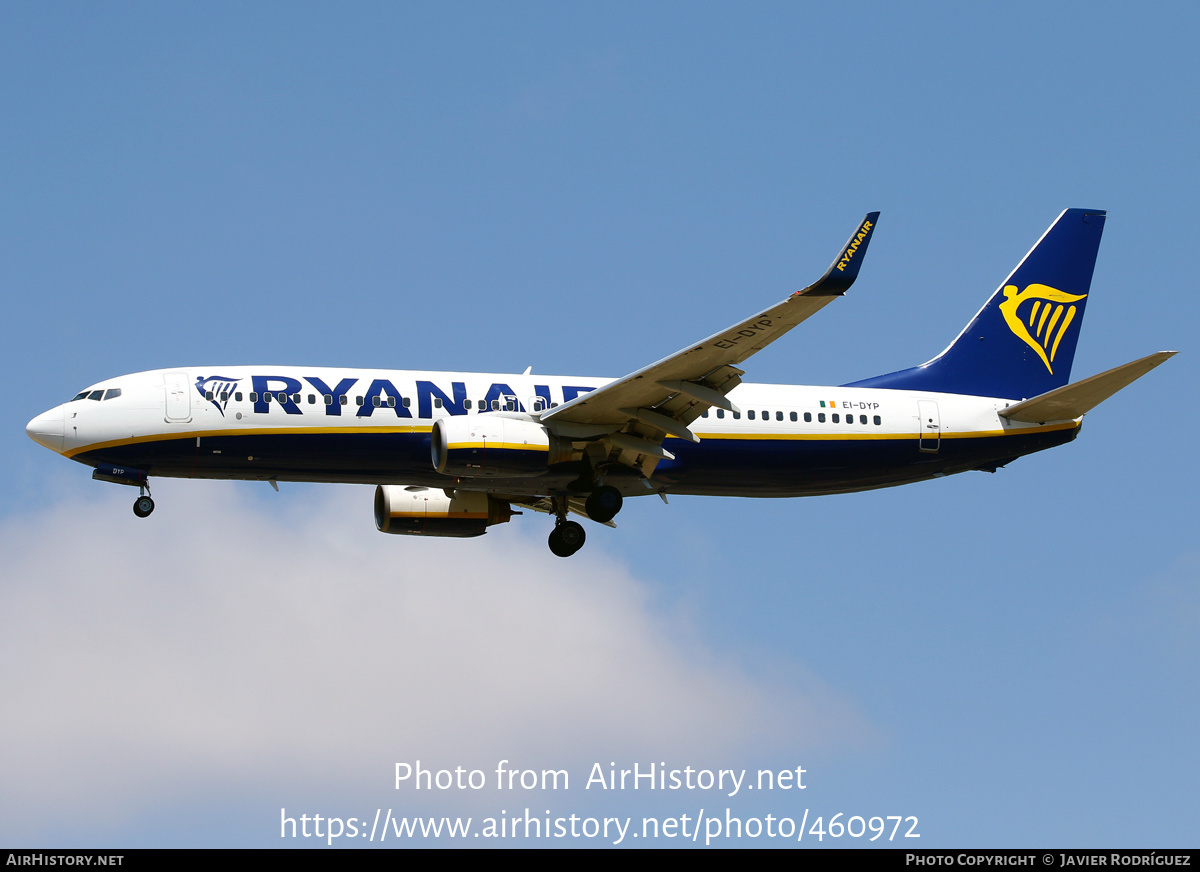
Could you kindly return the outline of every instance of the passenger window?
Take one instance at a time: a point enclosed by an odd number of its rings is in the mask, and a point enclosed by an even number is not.
[[[784,421],[784,416],[782,411],[776,411],[776,421]],[[795,420],[795,416],[793,412],[792,420]]]
[[[866,425],[867,423],[867,416],[865,415],[860,415],[859,417],[859,421],[860,425]]]
[[[280,391],[277,395],[278,400],[281,404],[285,404],[288,400],[288,396],[286,392]]]
[[[840,423],[839,417],[839,413],[833,413],[831,416],[832,423]]]
[[[356,405],[361,406],[365,405],[364,404],[364,398],[361,396],[357,396],[356,399]]]
[[[443,407],[443,402],[441,398],[435,396],[433,403],[434,408],[439,408],[439,409]]]
[[[551,404],[551,408],[554,408],[558,406],[559,404],[556,402],[552,402]]]
[[[767,411],[762,411],[761,416],[762,420],[766,421],[770,421],[770,413]]]
[[[411,398],[403,397],[401,405],[405,408],[409,408],[411,404]]]
[[[803,416],[805,423],[811,423],[812,419],[812,414],[809,412],[805,412]]]
[[[826,419],[826,414],[822,412],[818,414],[818,423],[824,423]]]
[[[324,404],[328,406],[333,404],[333,396],[327,394],[323,396]],[[345,399],[344,397],[341,399]]]
[[[500,409],[500,403],[498,399],[491,400],[491,409],[494,411]]]
[[[203,398],[207,401],[212,401],[214,397],[213,391],[206,391]]]
[[[241,392],[235,392],[234,397],[236,402],[242,402],[243,396]]]
[[[396,404],[395,397],[390,397],[390,395],[387,399],[387,405],[391,408],[395,408]]]
[[[227,402],[229,398],[229,391],[223,391],[219,394],[221,402]]]
[[[114,399],[121,396],[121,388],[114,388],[107,390],[104,396],[104,400]]]
[[[707,409],[703,412],[701,417],[708,418],[709,416],[709,409],[708,411]]]
[[[881,421],[881,417],[877,415],[873,417],[873,421],[876,426],[880,426],[882,422]]]
[[[732,413],[734,419],[740,419],[741,417],[741,413],[736,411]]]
[[[312,394],[308,394],[308,402],[310,405],[316,403],[316,396]]]
[[[724,410],[722,409],[717,409],[716,414],[717,418],[724,418],[725,414]]]
[[[344,406],[348,404],[348,397],[344,394],[340,396],[340,404]],[[361,404],[361,400],[360,402],[359,404]]]
[[[301,401],[301,394],[297,393],[291,395],[291,399],[293,403],[299,404]]]
[[[747,412],[747,416],[749,420],[754,420],[755,418],[755,414],[756,414],[754,410],[750,410]]]
[[[372,398],[372,403],[374,407],[381,407],[381,397],[377,395]]]
[[[254,403],[258,403],[258,396],[257,392],[249,392],[249,398],[250,402]]]
[[[468,411],[472,409],[472,402],[469,398],[464,401],[464,409],[468,410]]]
[[[797,413],[793,411],[789,413],[790,421],[795,422],[799,419]]]

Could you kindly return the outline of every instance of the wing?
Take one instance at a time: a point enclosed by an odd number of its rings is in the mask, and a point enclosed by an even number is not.
[[[659,459],[673,456],[660,446],[667,435],[699,442],[687,426],[711,406],[738,411],[725,395],[740,383],[743,372],[735,367],[846,292],[856,278],[880,213],[872,212],[865,217],[824,275],[817,282],[791,295],[784,301],[653,364],[540,415],[542,423],[564,438],[605,440],[610,451],[619,452],[615,460],[630,466],[639,466],[647,477]]]

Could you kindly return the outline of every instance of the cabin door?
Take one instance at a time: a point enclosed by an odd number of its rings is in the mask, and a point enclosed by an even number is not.
[[[940,416],[937,402],[930,400],[918,400],[919,436],[919,451],[929,453],[937,453],[940,446]]]
[[[168,423],[185,423],[191,420],[190,401],[190,388],[188,384],[188,375],[184,372],[164,373],[165,405],[165,418]]]

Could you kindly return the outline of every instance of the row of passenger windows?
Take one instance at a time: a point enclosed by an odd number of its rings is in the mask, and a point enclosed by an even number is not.
[[[747,410],[746,417],[750,420],[760,419],[768,422],[772,417],[772,413],[768,411]],[[840,413],[830,413],[830,423],[842,423]],[[813,413],[804,411],[803,416],[804,423],[809,423],[813,422]],[[858,425],[868,425],[868,415],[859,414],[858,419]],[[774,411],[774,419],[781,422],[785,420],[785,413],[781,411]],[[817,412],[816,417],[818,423],[826,423],[826,412]],[[788,415],[788,420],[796,423],[799,419],[798,412],[792,411]],[[850,424],[855,423],[855,416],[851,414],[844,414],[845,423]],[[873,415],[871,422],[876,426],[882,426],[881,416]],[[719,408],[711,411],[715,411],[715,416],[720,419],[725,417],[725,410]],[[741,419],[741,412],[731,412],[731,416],[735,419]],[[706,410],[701,416],[705,418],[710,417],[710,410]]]
[[[261,401],[299,404],[303,401],[300,393],[290,394],[282,392],[265,392],[261,394]],[[502,399],[490,400],[490,411],[516,411],[518,407],[515,397],[507,397]],[[398,402],[395,397],[387,397],[373,396],[370,403],[375,407],[395,408]],[[467,399],[462,402],[466,411],[476,408],[480,411],[487,411],[489,407],[487,400],[474,401]],[[218,397],[221,402],[228,402],[231,395],[228,391],[221,391],[218,395],[211,391],[205,391],[205,400],[211,401]],[[532,411],[539,412],[546,408],[544,400],[538,399],[533,404]],[[255,403],[260,402],[260,393],[251,391],[248,395],[249,401]],[[321,395],[324,405],[333,405],[335,400],[333,395]],[[439,409],[445,407],[442,398],[436,396],[433,400],[433,407]],[[399,404],[405,408],[411,407],[411,397],[402,397]],[[307,394],[307,404],[313,405],[317,404],[317,394]],[[232,396],[235,402],[243,402],[243,392],[234,392]],[[338,399],[342,406],[349,405],[349,396],[341,395]],[[354,400],[357,406],[365,405],[365,398],[357,395]],[[559,403],[551,403],[550,408],[557,407]]]
[[[80,392],[71,402],[87,399],[96,401],[113,399],[122,395],[120,387]],[[302,403],[301,393],[289,394],[285,392],[264,392],[261,396],[262,402]],[[490,400],[490,411],[517,411],[516,397]],[[485,400],[473,401],[468,398],[462,402],[466,410],[488,411],[489,403]],[[397,398],[374,396],[371,403],[375,407],[396,408]],[[768,411],[747,410],[746,417],[751,420],[771,421],[772,413]],[[227,390],[216,395],[211,391],[205,391],[205,399],[210,402],[218,395],[221,402],[228,402],[231,396]],[[725,417],[725,410],[719,409],[707,410],[701,416],[708,419],[711,410],[719,420]],[[532,412],[540,412],[546,408],[545,401],[539,398],[533,402]],[[334,395],[321,395],[325,405],[334,405]],[[781,422],[785,420],[785,412],[776,410],[773,419]],[[257,403],[261,399],[257,391],[248,394],[250,402]],[[813,412],[803,412],[803,421],[810,424],[813,420]],[[444,404],[442,398],[434,397],[433,408],[443,408]],[[316,405],[318,395],[307,394],[307,404]],[[841,422],[839,413],[830,413],[830,422],[836,424]],[[817,412],[817,423],[826,423],[826,412]],[[411,398],[403,397],[399,403],[406,408],[411,407]],[[243,392],[233,392],[232,397],[237,402],[243,402]],[[861,425],[868,425],[868,416],[860,414],[857,421]],[[798,412],[790,411],[787,420],[798,422]],[[881,416],[874,415],[871,422],[876,426],[882,426]],[[855,423],[853,414],[844,414],[846,424]],[[357,406],[364,406],[365,400],[361,395],[354,398]],[[349,399],[345,394],[338,398],[341,405],[348,405]],[[731,412],[733,419],[741,419],[741,412]],[[559,403],[549,403],[550,408],[558,407]]]
[[[265,392],[260,395],[263,402],[271,402],[300,404],[303,400],[301,393]],[[490,400],[490,411],[517,411],[517,403],[514,397]],[[373,396],[370,403],[375,407],[396,408],[397,398]],[[467,399],[462,402],[465,410],[489,411],[489,402],[484,400],[474,401]],[[829,413],[829,423],[840,423],[855,424],[855,415],[848,414]],[[773,418],[770,411],[746,410],[746,419],[768,421]],[[211,391],[207,391],[204,399],[211,401],[218,396],[221,402],[228,402],[231,394],[225,390],[216,395]],[[100,399],[101,391],[80,393],[75,399]],[[702,417],[708,418],[712,412],[719,419],[725,418],[726,412],[720,408],[703,412]],[[533,402],[532,412],[540,412],[546,408],[544,400],[539,398]],[[335,401],[334,395],[321,395],[324,405],[333,405]],[[798,422],[801,416],[795,410],[787,413],[787,420]],[[258,392],[248,392],[249,402],[256,403],[261,400]],[[774,420],[781,422],[785,420],[785,412],[776,410],[773,414]],[[802,416],[805,423],[813,423],[814,413],[805,411]],[[883,426],[881,416],[874,414],[869,422],[877,426]],[[868,415],[859,414],[857,424],[864,426],[868,425]],[[815,419],[819,423],[827,423],[826,412],[818,412]],[[411,407],[411,397],[402,397],[399,404],[405,408]],[[434,397],[433,407],[439,409],[445,407],[442,398]],[[317,394],[307,394],[306,399],[309,405],[317,404]],[[110,389],[104,399],[120,395],[120,389]],[[236,402],[243,402],[243,392],[235,392],[231,395]],[[341,395],[338,400],[342,406],[349,405],[349,396]],[[358,407],[366,403],[364,397],[356,396],[354,401]],[[732,419],[741,419],[741,412],[731,412]],[[559,403],[550,403],[550,408],[558,407]]]
[[[71,402],[86,399],[98,401],[103,400],[109,400],[121,396],[121,388],[112,388],[110,389],[101,389],[89,391],[84,391],[72,398]]]

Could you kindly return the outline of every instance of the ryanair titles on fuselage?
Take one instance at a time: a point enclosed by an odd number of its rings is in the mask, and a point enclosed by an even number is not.
[[[235,377],[219,375],[196,376],[194,387],[202,398],[213,405],[223,415],[230,399],[238,393],[249,392],[254,413],[269,413],[271,405],[276,405],[289,415],[303,414],[303,394],[316,391],[326,416],[338,417],[346,415],[369,419],[375,412],[394,412],[398,418],[413,418],[412,396],[406,395],[388,378],[344,377],[332,385],[316,374],[297,377],[276,374]],[[416,418],[431,418],[435,405],[451,415],[467,414],[471,411],[502,409],[527,412],[526,403],[540,400],[542,410],[596,389],[597,385],[561,385],[561,399],[551,399],[551,385],[534,385],[532,395],[520,396],[508,383],[492,382],[482,396],[468,397],[466,381],[451,381],[449,393],[431,380],[416,378],[415,382]]]

